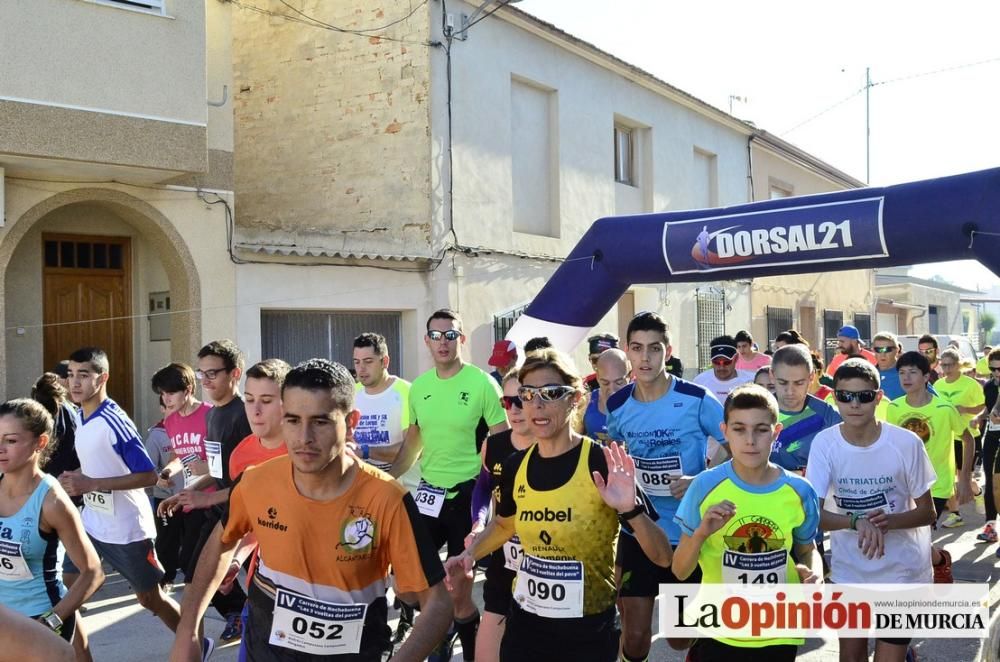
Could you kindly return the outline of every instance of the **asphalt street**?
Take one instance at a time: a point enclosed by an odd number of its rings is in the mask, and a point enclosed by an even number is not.
[[[88,603],[84,620],[90,633],[94,659],[100,662],[130,662],[136,660],[166,660],[173,637],[157,618],[142,609],[129,591],[128,585],[120,576],[106,568],[108,575],[106,583]],[[971,504],[962,509],[966,525],[955,529],[939,529],[934,536],[935,544],[944,545],[953,555],[955,581],[988,583],[991,587],[991,614],[995,614],[1000,598],[1000,564],[995,555],[997,545],[978,544],[974,536],[982,529],[983,517],[976,514]],[[920,662],[973,662],[980,659],[983,642],[969,639],[927,639],[914,641]],[[799,660],[806,662],[835,662],[838,658],[838,646],[835,640],[810,640],[800,649]],[[654,642],[649,660],[653,662],[684,661],[684,653],[672,651],[661,638]],[[215,662],[229,662],[237,660],[237,645],[218,647],[211,659]],[[222,619],[213,610],[206,619],[206,634],[217,638],[224,626]],[[481,577],[477,577],[476,598],[481,605]],[[175,599],[180,600],[183,587],[179,586],[174,594]],[[462,659],[460,652],[456,651],[455,662]]]

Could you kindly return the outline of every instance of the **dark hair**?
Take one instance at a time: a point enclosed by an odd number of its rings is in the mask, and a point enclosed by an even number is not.
[[[90,365],[96,374],[104,374],[109,372],[110,367],[108,357],[105,351],[97,347],[83,347],[73,352],[69,357],[70,362]]]
[[[582,393],[582,379],[569,358],[559,351],[552,349],[544,349],[532,354],[526,358],[524,363],[518,372],[518,379],[522,383],[527,375],[537,370],[550,369],[558,373],[566,385],[574,388]]]
[[[998,348],[990,351],[987,357],[987,361],[991,361],[1000,360],[1000,348]]]
[[[69,360],[63,360],[57,363],[51,372],[55,374],[62,379],[68,379],[69,364]]]
[[[26,398],[21,398],[7,401],[0,405],[0,417],[13,416],[21,421],[26,429],[37,438],[44,434],[49,437],[48,444],[40,453],[39,466],[44,466],[55,451],[57,441],[53,435],[54,425],[53,417],[39,401]]]
[[[772,425],[778,422],[779,416],[778,405],[773,395],[765,388],[753,383],[749,383],[740,386],[733,390],[726,399],[724,406],[724,420],[728,424],[731,411],[761,409],[769,412]]]
[[[792,367],[802,366],[811,371],[814,370],[814,363],[813,358],[809,350],[806,346],[798,344],[790,344],[779,348],[773,353],[771,364],[772,368],[781,365]]]
[[[740,330],[735,334],[734,339],[736,343],[746,342],[752,345],[753,343],[753,339],[751,335],[748,331],[744,330]]]
[[[923,354],[918,351],[906,351],[898,359],[896,363],[897,372],[904,367],[917,367],[924,375],[929,374],[931,368],[929,360]]]
[[[629,323],[626,332],[626,343],[630,343],[632,334],[639,331],[652,331],[662,333],[664,345],[670,346],[670,336],[665,322],[660,315],[654,312],[643,312],[634,316]]]
[[[788,344],[799,344],[807,346],[808,348],[809,344],[805,339],[796,329],[793,328],[780,333],[774,338],[775,342],[782,342]]]
[[[426,330],[429,331],[431,322],[436,319],[452,320],[460,332],[462,329],[462,320],[457,312],[448,308],[443,308],[433,312],[426,322]]]
[[[55,373],[48,372],[42,374],[32,387],[31,392],[31,398],[43,405],[53,418],[58,411],[62,403],[68,399],[68,392],[58,381],[58,375]]]
[[[814,372],[818,374],[823,374],[825,367],[825,362],[824,360],[817,351],[814,350],[810,352]]]
[[[388,347],[385,337],[380,334],[369,332],[365,332],[356,337],[353,342],[353,348],[371,348],[376,356],[383,357],[388,355]]]
[[[755,383],[758,378],[763,374],[770,376],[771,366],[767,365],[757,369],[754,375],[753,382]]]
[[[261,361],[250,367],[246,372],[246,378],[263,379],[268,379],[274,382],[280,387],[282,386],[288,373],[292,367],[284,360],[272,358]]]
[[[840,381],[851,379],[861,379],[867,381],[874,389],[880,389],[880,376],[875,367],[865,359],[861,358],[850,358],[842,362],[837,369],[833,377],[834,386],[836,387]]]
[[[243,353],[233,340],[225,339],[210,342],[199,350],[197,357],[202,358],[210,356],[216,356],[223,360],[226,371],[231,372],[237,368],[242,371],[245,366],[245,361]]]
[[[346,413],[353,410],[355,389],[355,381],[348,370],[342,364],[319,358],[313,358],[298,364],[287,373],[281,388],[282,396],[289,388],[298,388],[310,391],[328,391],[334,402],[334,409]]]
[[[182,363],[171,363],[156,372],[151,379],[152,391],[156,394],[194,391],[196,383],[194,370],[189,365]]]
[[[526,355],[530,353],[553,348],[552,344],[548,337],[543,336],[532,338],[525,343],[524,347],[524,351]]]
[[[918,346],[921,344],[929,344],[933,345],[934,349],[938,349],[939,347],[937,339],[933,335],[929,334],[923,334],[918,340]]]

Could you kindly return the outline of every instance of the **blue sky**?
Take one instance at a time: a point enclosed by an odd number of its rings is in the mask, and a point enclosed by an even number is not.
[[[788,1],[687,3],[658,0],[522,0],[519,7],[642,68],[713,105],[732,113],[801,147],[862,181],[866,179],[865,113],[865,68],[870,66],[871,184],[886,185],[1000,166],[1000,41],[995,34],[1000,23],[1000,3],[959,0],[948,3],[917,1],[810,3]],[[938,272],[963,287],[988,289],[1000,285],[1000,279],[975,262],[918,266],[913,273],[925,278]]]

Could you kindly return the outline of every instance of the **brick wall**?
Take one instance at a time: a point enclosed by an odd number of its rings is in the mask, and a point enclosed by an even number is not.
[[[429,97],[430,86],[429,23],[429,5],[425,4],[405,21],[382,31],[381,35],[416,43],[402,43],[379,37],[343,34],[233,5],[233,41],[236,209],[240,240],[262,243],[290,243],[347,251],[421,255],[430,255],[431,183]],[[293,4],[310,17],[339,27],[360,30],[381,26],[406,16],[416,5],[416,0],[298,0]],[[278,1],[253,3],[269,12],[303,18]]]

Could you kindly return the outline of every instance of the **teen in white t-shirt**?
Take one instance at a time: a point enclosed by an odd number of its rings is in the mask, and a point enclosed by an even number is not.
[[[930,583],[932,578],[930,526],[936,519],[930,489],[937,478],[920,438],[910,431],[876,420],[875,410],[882,396],[878,371],[864,359],[848,359],[841,364],[834,376],[835,399],[843,421],[840,425],[823,430],[813,439],[806,470],[806,477],[821,499],[821,528],[832,533],[832,565],[831,580],[835,583]],[[877,639],[875,659],[904,659],[909,639]],[[841,638],[840,643],[841,659],[867,659],[868,640]]]

